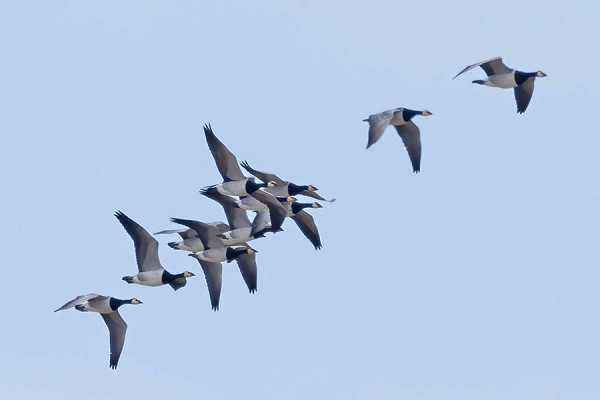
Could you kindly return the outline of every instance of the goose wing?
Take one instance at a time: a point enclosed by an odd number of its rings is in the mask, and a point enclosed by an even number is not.
[[[171,218],[172,222],[187,226],[189,228],[195,231],[206,249],[224,247],[223,243],[217,236],[221,231],[218,226],[225,225],[221,223],[215,224],[209,224],[198,221],[185,219],[175,218]]]
[[[522,84],[514,88],[514,93],[517,105],[517,113],[523,113],[525,112],[532,97],[534,89],[534,85],[535,77],[531,77],[526,79]]]
[[[283,180],[276,175],[272,173],[262,172],[254,169],[249,165],[247,161],[242,161],[240,165],[250,173],[256,177],[263,182],[266,183],[270,181],[274,181],[279,186],[283,186],[287,184],[287,182]]]
[[[418,127],[411,121],[410,121],[402,125],[396,126],[395,127],[399,135],[402,139],[405,146],[408,152],[413,168],[413,172],[419,173],[420,169],[421,151],[420,131]]]
[[[501,57],[496,57],[491,59],[487,60],[474,64],[468,66],[458,73],[453,79],[466,72],[470,71],[470,70],[479,66],[483,69],[488,76],[502,74],[510,73],[512,70],[503,63]]]
[[[248,288],[250,293],[254,293],[257,289],[257,274],[256,253],[250,254],[243,254],[237,257],[236,260],[237,263],[243,278]],[[248,246],[247,243],[242,243],[243,245]]]
[[[208,289],[211,303],[211,306],[214,311],[218,311],[219,307],[219,303],[222,284],[222,264],[218,262],[210,262],[198,259],[204,273]]]
[[[317,199],[331,203],[336,201],[336,199],[335,198],[331,199],[325,199],[317,193],[318,192],[305,190],[299,193],[299,194]]]
[[[107,314],[101,314],[109,330],[110,336],[110,366],[112,369],[116,369],[124,345],[127,327],[127,325],[120,315],[118,311]]]
[[[276,197],[262,189],[258,189],[250,195],[263,203],[268,206],[271,223],[271,225],[275,231],[279,230],[284,221],[287,214],[287,210]],[[254,228],[251,232],[251,236],[255,233]]]
[[[316,250],[320,250],[322,246],[318,229],[316,225],[312,216],[308,213],[303,210],[301,210],[291,217],[300,229],[304,235],[314,246]]]
[[[230,227],[232,229],[236,229],[249,227],[252,226],[245,210],[241,209],[236,206],[236,201],[233,197],[221,194],[214,188],[201,190],[201,194],[220,203],[223,208]]]
[[[399,110],[389,110],[376,114],[370,115],[368,119],[364,120],[368,122],[369,124],[368,140],[367,149],[379,140],[390,123],[394,116]]]
[[[234,181],[246,179],[241,170],[234,154],[230,152],[227,148],[214,134],[210,125],[204,125],[204,130],[207,143],[212,154],[218,169],[224,181]]]
[[[185,277],[181,277],[174,280],[170,283],[169,284],[175,291],[187,285],[187,280]]]
[[[136,259],[139,272],[153,271],[163,269],[158,257],[158,241],[151,236],[147,231],[121,211],[118,211],[114,214],[119,221],[133,240],[136,254]]]
[[[187,239],[192,238],[197,236],[197,234],[194,230],[190,229],[172,229],[170,230],[164,230],[157,232],[156,232],[152,235],[167,234],[171,234],[176,233],[183,239]]]
[[[106,297],[93,293],[91,294],[81,295],[63,305],[63,306],[55,310],[55,312],[71,308],[77,305],[82,304],[93,298],[98,297]]]
[[[270,218],[269,211],[265,210],[266,211],[257,211],[254,219],[251,226],[252,227],[251,232],[257,233],[263,231],[271,226],[271,222]]]

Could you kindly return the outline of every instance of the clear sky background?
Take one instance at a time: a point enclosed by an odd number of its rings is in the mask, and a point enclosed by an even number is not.
[[[0,218],[3,267],[0,391],[4,398],[85,399],[164,398],[234,400],[306,399],[507,400],[597,399],[600,364],[599,261],[600,140],[598,126],[599,1],[370,1],[220,2],[90,1],[11,1],[0,5],[0,175],[3,187]],[[295,182],[315,184],[322,195],[338,201],[313,212],[325,247],[317,252],[290,220],[284,226],[285,232],[253,242],[259,265],[259,291],[250,296],[235,263],[225,265],[220,312],[212,312],[199,263],[165,245],[175,237],[159,237],[161,263],[174,274],[187,269],[199,274],[182,290],[126,285],[120,278],[136,272],[133,242],[112,214],[120,209],[151,232],[174,227],[169,217],[224,221],[221,206],[198,194],[199,188],[221,181],[201,131],[206,122],[240,160]],[[52,311],[77,295],[94,292],[145,302],[120,309],[130,328],[117,371],[108,369],[108,331],[99,315]],[[433,117],[414,117],[423,134],[422,174],[413,174],[403,144],[392,128],[367,152],[367,115],[396,107],[431,110]],[[543,70],[549,77],[538,80],[528,111],[518,116],[512,91],[470,84],[485,75],[481,68],[451,80],[466,65],[501,55],[508,66],[527,71]]]

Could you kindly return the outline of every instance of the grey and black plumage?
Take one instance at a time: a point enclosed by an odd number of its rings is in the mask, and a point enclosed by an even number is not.
[[[286,216],[286,210],[277,197],[261,189],[252,192],[251,196],[258,201],[266,206],[269,211],[269,213],[271,220],[271,227],[274,233],[280,230]],[[246,215],[246,211],[235,206],[235,199],[223,197],[228,195],[223,194],[213,187],[214,188],[206,188],[201,190],[200,193],[222,204],[225,210],[230,226],[232,223],[232,216],[240,221],[244,217],[241,215]],[[225,203],[233,207],[225,207]],[[236,207],[239,211],[235,211]],[[253,231],[252,234],[257,233]]]
[[[169,242],[168,245],[175,250],[182,250],[190,252],[197,252],[205,250],[201,239],[198,236],[196,231],[189,229],[178,229],[164,230],[154,233],[154,235],[165,234],[171,234],[175,233],[179,234],[182,239],[181,241],[177,241]],[[220,232],[224,233],[229,231],[229,225],[219,222],[211,223],[218,228]]]
[[[146,230],[122,212],[117,210],[115,216],[123,226],[134,242],[136,257],[138,268],[138,274],[131,276],[126,276],[121,278],[128,283],[134,283],[146,286],[159,286],[167,284],[171,286],[175,291],[185,286],[189,277],[196,276],[188,271],[178,274],[172,274],[162,267],[158,255],[158,241],[151,236]]]
[[[308,203],[301,203],[295,202],[287,204],[287,216],[293,220],[300,229],[306,238],[312,243],[316,250],[320,250],[322,246],[319,232],[313,217],[304,210],[306,208],[323,208],[318,202]]]
[[[496,57],[491,59],[470,65],[465,68],[457,74],[454,78],[477,67],[481,67],[485,71],[487,78],[480,80],[474,80],[472,83],[493,87],[506,88],[514,88],[514,93],[517,105],[517,112],[521,114],[525,112],[531,100],[534,88],[534,82],[536,77],[545,77],[548,75],[541,71],[531,72],[524,72],[510,68],[504,64],[501,57]]]
[[[371,115],[364,121],[369,123],[369,127],[367,149],[379,140],[385,131],[387,127],[391,125],[395,127],[405,146],[412,164],[413,172],[417,173],[420,172],[421,155],[422,151],[420,135],[420,131],[416,124],[411,119],[416,115],[429,116],[433,114],[427,110],[419,111],[403,108],[394,109]]]
[[[210,124],[204,126],[204,131],[207,143],[216,164],[217,168],[223,179],[223,183],[209,186],[209,188],[215,188],[222,194],[238,196],[245,196],[250,195],[255,191],[262,187],[275,186],[275,182],[260,183],[256,183],[253,178],[245,177],[234,154],[218,139],[214,133]]]
[[[298,194],[318,199],[323,201],[334,202],[336,199],[327,200],[315,192],[318,190],[314,185],[298,185],[289,181],[284,180],[272,173],[258,171],[250,166],[247,161],[243,161],[240,165],[250,173],[263,182],[275,182],[276,186],[263,189],[277,197],[285,197],[298,195]]]
[[[257,284],[256,263],[254,257],[255,250],[248,252],[249,246],[245,243],[235,247],[225,245],[219,235],[222,233],[213,225],[193,220],[176,218],[172,218],[171,221],[185,226],[197,232],[198,236],[203,242],[205,250],[200,252],[192,253],[190,255],[197,259],[203,270],[207,284],[212,309],[216,312],[219,308],[220,298],[222,283],[222,266],[221,261],[225,261],[229,262],[236,259],[239,268],[251,294],[256,291]],[[250,257],[240,257],[245,254]]]
[[[127,327],[127,325],[118,312],[119,307],[125,304],[142,304],[142,302],[135,298],[127,300],[123,300],[108,296],[104,296],[93,293],[94,294],[81,295],[55,310],[55,312],[75,307],[79,311],[95,312],[100,313],[109,330],[110,338],[110,368],[116,369],[124,345]]]
[[[231,230],[228,232],[222,232],[219,236],[225,245],[230,245],[253,240],[257,238],[262,237],[269,232],[275,233],[281,230],[281,226],[286,216],[285,207],[281,213],[278,208],[277,214],[279,219],[276,223],[280,227],[273,227],[270,217],[269,208],[265,206],[265,211],[258,212],[252,223],[250,221],[245,210],[239,206],[240,200],[236,200],[230,196],[224,195],[215,190],[210,189],[208,190],[201,190],[200,193],[209,198],[217,202],[222,206]]]

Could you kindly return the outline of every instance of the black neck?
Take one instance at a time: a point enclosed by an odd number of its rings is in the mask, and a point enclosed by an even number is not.
[[[121,306],[124,304],[131,304],[131,300],[123,300],[112,297],[111,296],[109,303],[110,308],[115,311]]]
[[[295,202],[291,203],[292,212],[295,214],[296,214],[302,210],[303,209],[312,207],[312,203],[302,203]]]
[[[529,72],[515,71],[515,81],[517,85],[521,85],[527,79],[532,77],[536,77],[537,73],[535,72]]]
[[[408,122],[409,121],[416,115],[419,115],[423,113],[420,111],[412,110],[408,109],[404,109],[403,112],[403,117],[404,121]]]
[[[253,234],[254,238],[261,238],[265,236],[265,234],[270,232],[272,233],[276,233],[276,230],[272,227],[267,227]]]
[[[162,276],[162,283],[165,284],[169,284],[173,282],[175,280],[179,278],[183,278],[184,277],[184,273],[176,274],[172,274],[170,273],[166,270],[164,270]]]
[[[289,183],[288,186],[288,193],[293,196],[294,195],[298,194],[303,191],[306,190],[308,190],[308,185],[298,185],[291,183]]]
[[[247,193],[250,194],[262,187],[266,187],[268,185],[264,183],[256,183],[249,179],[246,181],[245,188]]]
[[[246,253],[246,249],[245,248],[241,249],[237,249],[230,247],[228,247],[226,251],[226,257],[228,262],[230,262],[236,258],[240,255]]]

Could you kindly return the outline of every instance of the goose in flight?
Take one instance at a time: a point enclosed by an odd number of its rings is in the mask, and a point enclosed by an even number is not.
[[[224,207],[230,226],[232,223],[232,215],[236,215],[237,220],[241,220],[241,211],[245,216],[246,209],[252,209],[258,211],[268,210],[271,220],[271,226],[274,232],[279,231],[286,216],[286,210],[277,197],[267,192],[262,189],[252,192],[251,196],[247,196],[238,201],[234,200],[230,197],[226,198],[233,200],[234,204],[229,200],[225,200],[227,195],[224,194],[215,187],[201,189],[200,193],[205,196],[217,201],[223,205],[223,200],[234,207],[237,207],[242,210],[236,214],[231,214],[237,212]],[[262,208],[257,203],[263,204]],[[255,200],[245,200],[251,198]],[[287,201],[293,201],[292,198]],[[233,227],[230,229],[237,229]]]
[[[121,211],[116,211],[115,216],[123,226],[134,242],[137,263],[139,272],[135,275],[121,278],[128,283],[133,283],[148,286],[159,286],[167,284],[171,286],[175,291],[185,286],[189,277],[196,276],[188,271],[178,274],[172,274],[163,268],[158,257],[158,241],[150,235],[147,231]]]
[[[211,302],[211,307],[216,312],[219,308],[220,296],[222,284],[222,261],[230,262],[235,259],[248,288],[251,293],[255,292],[257,287],[257,268],[255,258],[256,251],[244,243],[234,246],[225,246],[222,240],[217,236],[221,233],[214,225],[206,224],[198,221],[175,218],[171,218],[171,221],[185,226],[197,232],[198,236],[203,242],[205,250],[198,252],[188,254],[198,260],[203,270],[207,285]]]
[[[54,311],[56,312],[74,307],[79,311],[86,312],[95,312],[100,313],[109,330],[110,342],[110,368],[116,369],[124,344],[127,328],[127,324],[120,315],[118,309],[124,304],[142,304],[142,302],[135,298],[127,300],[123,300],[108,296],[104,296],[96,294],[89,294],[85,295],[81,295]]]
[[[299,194],[310,197],[329,202],[334,202],[336,199],[327,200],[315,192],[318,190],[314,185],[299,185],[282,179],[273,173],[263,172],[254,169],[249,165],[247,161],[243,161],[240,165],[250,173],[263,182],[275,182],[277,186],[266,188],[264,190],[278,197],[289,197]]]
[[[542,71],[530,72],[524,72],[510,68],[504,64],[501,57],[496,57],[491,59],[474,64],[468,66],[458,73],[453,79],[466,72],[479,66],[484,70],[487,75],[485,79],[472,81],[472,83],[493,87],[506,88],[514,88],[514,95],[516,100],[518,113],[524,113],[529,105],[534,89],[534,82],[536,77],[545,77],[548,75]]]
[[[231,230],[224,231],[216,235],[222,239],[224,245],[228,246],[253,240],[260,237],[264,237],[265,233],[272,232],[276,232],[282,230],[280,227],[284,220],[287,213],[284,207],[283,212],[279,212],[279,208],[276,209],[278,220],[276,224],[280,226],[277,229],[273,227],[271,222],[269,208],[251,196],[246,197],[240,200],[236,200],[230,196],[224,195],[215,190],[207,190],[200,193],[219,203],[223,208]],[[257,213],[252,223],[250,221],[245,210],[256,210]],[[251,204],[247,204],[243,201],[252,199]],[[262,205],[262,207],[257,206]]]
[[[182,250],[190,252],[197,252],[205,250],[201,239],[198,236],[196,232],[192,229],[186,228],[188,229],[176,229],[164,230],[154,233],[154,235],[165,234],[169,234],[178,233],[183,240],[170,242],[167,244],[175,250]],[[221,222],[208,223],[215,226],[223,233],[229,231],[229,226]]]
[[[241,196],[248,196],[262,187],[272,187],[276,186],[276,182],[259,183],[255,183],[253,178],[245,177],[238,164],[237,159],[233,153],[217,138],[210,125],[204,125],[204,131],[207,143],[216,164],[217,168],[223,179],[223,183],[210,186],[208,188],[215,188],[221,193],[226,195]]]
[[[367,149],[379,140],[388,126],[393,125],[401,138],[406,148],[413,168],[413,172],[420,173],[421,151],[420,129],[412,122],[412,118],[417,115],[429,116],[433,114],[427,110],[419,111],[403,108],[391,109],[380,113],[371,115],[364,121],[369,123],[368,142]]]

